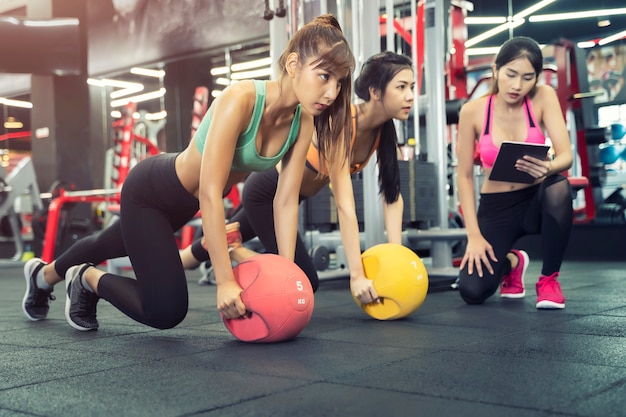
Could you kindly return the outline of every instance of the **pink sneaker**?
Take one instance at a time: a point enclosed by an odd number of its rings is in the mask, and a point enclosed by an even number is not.
[[[536,285],[537,297],[536,309],[563,309],[565,306],[565,299],[562,293],[560,285],[557,279],[559,275],[558,271],[549,276],[540,276],[539,280]]]
[[[524,277],[529,264],[529,259],[528,255],[525,251],[512,249],[511,252],[515,254],[519,259],[518,266],[512,269],[510,273],[504,277],[501,283],[500,294],[501,298],[523,298],[525,294]]]

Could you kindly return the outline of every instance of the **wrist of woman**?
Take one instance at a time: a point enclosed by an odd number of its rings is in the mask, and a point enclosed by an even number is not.
[[[546,178],[551,175],[552,169],[552,160],[551,162],[550,160],[549,165],[547,172],[542,176],[545,178]]]
[[[549,166],[546,176],[553,175],[551,174],[555,171],[553,171],[553,164],[551,160]]]
[[[357,281],[364,278],[367,278],[365,274],[364,270],[360,270],[362,271],[350,271],[350,278],[349,278],[351,282],[353,281]]]

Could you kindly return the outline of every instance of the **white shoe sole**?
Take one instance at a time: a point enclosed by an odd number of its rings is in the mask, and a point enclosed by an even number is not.
[[[544,300],[542,301],[537,302],[536,307],[538,309],[564,309],[565,305],[564,303],[557,303],[552,301]]]
[[[520,299],[525,297],[526,293],[524,290],[523,292],[515,294],[501,294],[500,296],[501,298],[512,299]]]

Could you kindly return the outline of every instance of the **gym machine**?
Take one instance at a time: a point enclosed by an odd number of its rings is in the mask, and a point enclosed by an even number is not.
[[[614,132],[609,132],[605,127],[598,127],[593,99],[601,90],[591,91],[586,73],[587,69],[583,51],[575,46],[571,41],[561,40],[554,47],[554,55],[557,66],[557,92],[562,108],[571,114],[573,143],[576,147],[581,167],[574,166],[574,175],[568,178],[574,189],[583,191],[583,205],[575,208],[575,223],[582,224],[593,223],[597,225],[626,225],[626,201],[621,193],[624,189],[623,184],[612,192],[605,199],[604,192],[607,184],[607,174],[602,152],[607,149]]]
[[[123,117],[113,124],[115,132],[115,145],[109,158],[110,163],[107,167],[112,167],[112,171],[106,171],[105,183],[110,187],[101,189],[73,191],[61,187],[56,191],[56,195],[49,196],[51,200],[49,204],[41,259],[50,263],[57,255],[58,237],[62,211],[66,207],[71,204],[82,203],[105,203],[109,208],[119,204],[119,191],[130,169],[135,161],[148,156],[158,154],[159,150],[152,140],[136,133],[136,123],[133,117],[136,110],[136,103],[129,103],[124,109]],[[152,133],[152,129],[148,133]]]
[[[332,10],[331,2],[319,1],[319,9],[309,7],[310,17],[326,10],[336,15],[349,38],[357,61],[357,70],[366,58],[380,51],[380,32],[370,30],[382,23],[387,25],[388,47],[394,48],[394,31],[398,31],[401,37],[413,47],[413,61],[417,66],[416,76],[418,85],[422,85],[422,66],[427,93],[416,98],[414,105],[414,138],[419,138],[420,125],[426,124],[426,143],[420,147],[422,158],[415,160],[399,161],[402,175],[402,193],[405,200],[404,220],[408,226],[403,232],[403,244],[417,251],[429,243],[427,264],[430,282],[435,286],[449,287],[458,277],[458,269],[453,263],[453,248],[466,239],[466,231],[461,227],[450,228],[450,212],[448,172],[448,124],[455,123],[462,102],[450,97],[445,86],[444,66],[446,46],[444,42],[444,1],[428,0],[411,5],[412,33],[406,30],[393,18],[393,1],[386,1],[386,17],[382,20],[377,2],[353,1],[350,10],[351,22],[340,21],[345,14],[338,1],[336,10]],[[304,240],[322,279],[345,275],[346,262],[339,231],[335,227],[337,220],[330,190],[326,189],[306,201],[301,220]],[[366,248],[385,241],[381,199],[378,194],[377,169],[374,159],[353,182],[358,218],[362,221],[361,245]],[[468,2],[453,1],[448,3],[452,14],[458,17],[466,13]],[[418,40],[418,27],[423,27],[423,36]],[[425,45],[424,50],[416,50],[419,42]],[[459,54],[464,55],[464,49],[460,48]],[[294,16],[303,16],[299,10]],[[456,62],[449,66],[455,69]]]
[[[0,266],[15,266],[16,263],[22,262],[22,257],[25,251],[25,246],[22,237],[21,224],[19,216],[15,209],[16,203],[23,200],[28,201],[32,213],[43,208],[32,160],[28,157],[23,157],[19,158],[13,158],[12,165],[8,165],[11,169],[7,171],[4,167],[0,166],[0,219],[7,217],[10,226],[12,239],[15,247],[14,255],[9,259],[0,259]]]

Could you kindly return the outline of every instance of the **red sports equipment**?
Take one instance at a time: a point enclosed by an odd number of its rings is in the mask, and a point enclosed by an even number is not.
[[[246,317],[234,319],[222,318],[226,327],[237,339],[246,342],[265,343],[285,341],[295,338],[309,322],[313,312],[314,298],[312,287],[305,273],[294,263],[281,256],[273,254],[260,254],[252,257],[237,265],[233,270],[237,281],[243,289],[241,296],[248,313]]]

